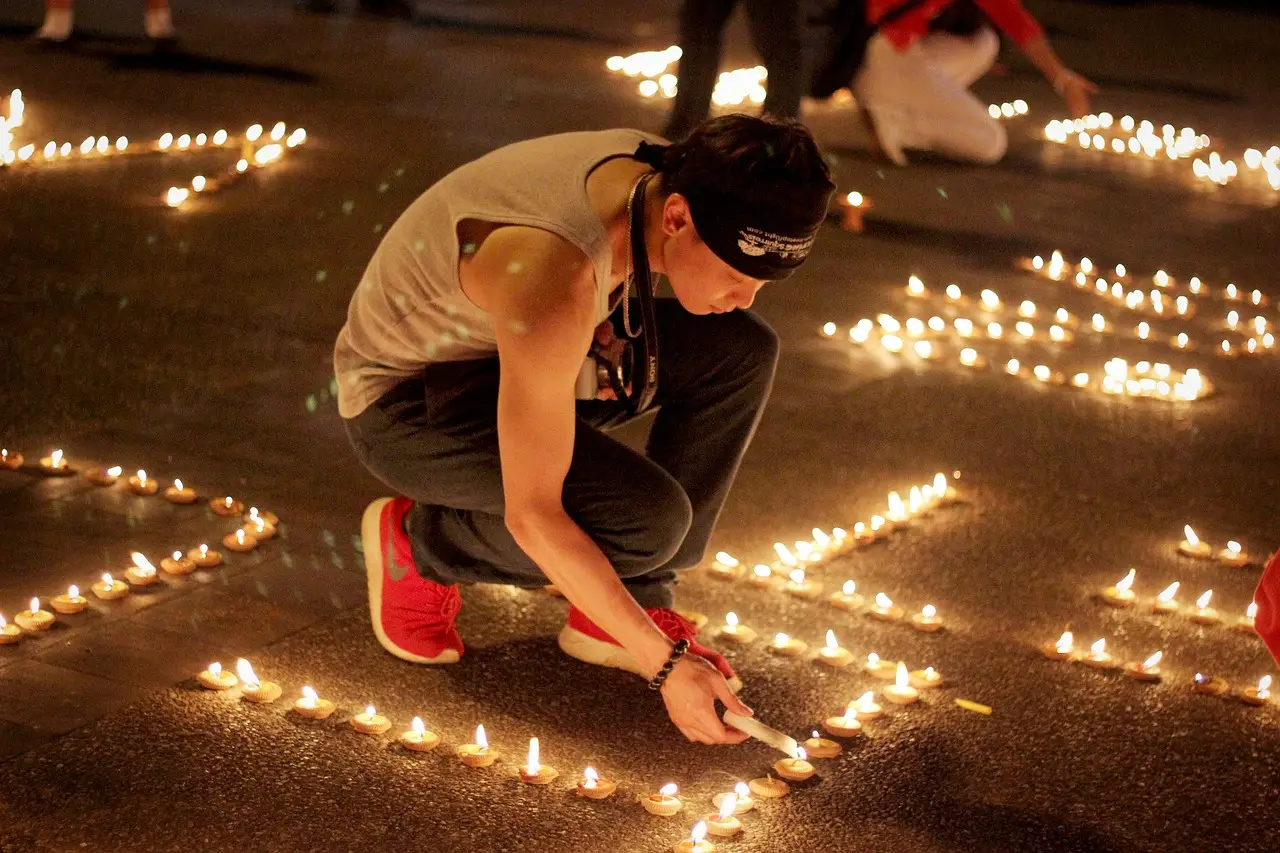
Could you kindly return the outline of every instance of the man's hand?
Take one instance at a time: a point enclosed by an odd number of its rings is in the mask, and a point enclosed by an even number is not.
[[[594,334],[594,339],[599,348],[606,351],[618,341],[614,327],[611,320],[607,319],[596,327]],[[599,384],[594,400],[613,401],[618,399],[616,393],[611,385]],[[630,386],[626,389],[630,394]]]
[[[725,726],[717,713],[716,700],[720,700],[729,710],[748,717],[753,713],[733,692],[724,678],[712,664],[697,655],[686,654],[678,661],[663,685],[661,691],[670,718],[679,730],[691,741],[709,744],[738,744],[749,738],[745,733]]]
[[[1090,113],[1090,96],[1098,93],[1098,87],[1088,79],[1068,69],[1064,69],[1054,81],[1055,89],[1065,102],[1072,117],[1079,118]]]

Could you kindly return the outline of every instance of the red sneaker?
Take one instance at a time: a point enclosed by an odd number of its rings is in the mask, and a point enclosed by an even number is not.
[[[578,609],[571,606],[566,624],[559,634],[558,644],[566,654],[584,662],[626,670],[642,676],[647,676],[634,657],[609,635],[597,626]],[[704,658],[719,670],[735,693],[741,689],[742,683],[723,655],[696,642],[697,627],[673,610],[666,608],[645,609],[660,630],[673,640],[690,639],[689,653]]]
[[[378,499],[369,505],[363,514],[362,531],[373,630],[382,646],[396,657],[415,663],[440,664],[457,662],[465,648],[453,624],[462,604],[456,585],[445,586],[423,578],[416,570],[403,518],[413,504],[407,497]]]

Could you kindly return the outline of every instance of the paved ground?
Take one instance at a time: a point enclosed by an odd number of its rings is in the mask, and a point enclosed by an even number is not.
[[[216,154],[0,171],[0,441],[36,457],[59,445],[79,464],[119,464],[253,501],[285,518],[281,537],[250,556],[64,621],[51,635],[0,651],[0,850],[666,850],[733,780],[761,775],[776,757],[760,746],[714,749],[684,744],[641,683],[566,660],[553,645],[564,604],[544,595],[470,588],[461,621],[469,652],[461,666],[427,672],[384,655],[366,627],[357,514],[378,489],[347,452],[329,389],[329,352],[351,289],[385,226],[440,173],[507,140],[576,127],[661,126],[662,112],[602,69],[607,55],[669,44],[672,4],[428,3],[434,25],[295,15],[286,2],[176,3],[186,53],[156,60],[131,38],[135,3],[85,3],[81,18],[96,37],[65,53],[37,53],[20,41],[34,10],[4,11],[0,89],[24,88],[30,140],[126,134],[135,139],[281,120],[308,128],[309,146],[244,185],[178,213],[157,203],[163,188],[223,164]],[[1280,711],[1188,695],[1197,669],[1246,685],[1268,670],[1270,660],[1254,636],[1100,608],[1089,596],[1136,565],[1142,596],[1180,578],[1184,602],[1208,587],[1231,620],[1245,610],[1258,572],[1182,561],[1173,550],[1185,521],[1218,543],[1232,536],[1261,556],[1280,545],[1272,494],[1280,476],[1280,382],[1273,361],[1181,356],[1216,382],[1220,393],[1196,406],[1145,406],[854,352],[815,334],[821,323],[908,310],[901,288],[908,274],[1045,301],[1053,290],[1012,270],[1013,257],[1053,249],[1280,293],[1274,270],[1276,199],[1235,186],[1209,193],[1175,169],[1140,170],[1044,148],[1035,131],[1055,111],[1049,90],[1013,58],[1007,75],[980,84],[991,99],[1027,98],[1033,117],[1015,124],[1007,162],[983,171],[926,160],[897,171],[867,160],[847,115],[818,108],[810,118],[836,157],[841,186],[871,193],[878,208],[865,236],[828,230],[806,270],[759,300],[787,348],[774,398],[713,544],[753,560],[810,530],[868,518],[889,490],[959,468],[965,502],[819,572],[832,586],[848,576],[916,607],[929,600],[950,620],[950,631],[933,637],[694,576],[681,586],[681,605],[818,642],[829,625],[849,648],[941,668],[955,685],[875,725],[811,785],[754,813],[731,850],[1078,851],[1269,850],[1279,826]],[[1104,6],[1035,2],[1066,58],[1105,86],[1101,108],[1195,126],[1231,151],[1280,143],[1275,101],[1277,19],[1187,5]],[[220,537],[230,527],[210,514],[83,483],[0,472],[0,608],[8,618],[27,600],[123,567],[131,549],[159,555]],[[759,645],[731,651],[759,716],[801,735],[876,681],[769,657]],[[240,654],[292,695],[310,682],[342,708],[327,725],[198,690],[189,677],[211,659]],[[1042,659],[1034,649],[1069,626],[1086,642],[1103,635],[1127,659],[1165,649],[1168,679],[1156,687]],[[589,762],[619,783],[619,795],[599,804],[519,784],[513,771],[531,734],[567,780]],[[440,751],[417,758],[345,729],[345,717],[369,701],[401,725],[418,713],[446,739]],[[481,721],[508,759],[492,771],[466,771],[451,755]],[[690,806],[679,819],[649,818],[632,800],[671,779],[680,782]],[[1095,368],[1112,355],[1155,357],[1157,350],[1082,342],[1062,364]],[[1078,314],[1102,309],[1089,297],[1067,292],[1061,301]],[[958,696],[993,706],[990,718],[953,707]]]

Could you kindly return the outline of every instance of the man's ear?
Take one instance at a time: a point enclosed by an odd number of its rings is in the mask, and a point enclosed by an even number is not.
[[[665,199],[663,211],[663,231],[669,236],[673,236],[684,227],[692,227],[692,218],[687,199],[678,193],[673,193]]]

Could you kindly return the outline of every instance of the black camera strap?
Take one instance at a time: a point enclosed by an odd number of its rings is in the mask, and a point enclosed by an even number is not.
[[[659,353],[654,290],[645,241],[645,189],[657,172],[650,172],[640,178],[636,188],[634,201],[631,207],[630,240],[633,273],[641,312],[642,327],[640,333],[641,343],[640,376],[633,378],[634,391],[632,405],[634,415],[639,415],[651,406],[658,390],[658,363]]]

